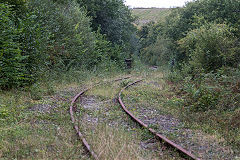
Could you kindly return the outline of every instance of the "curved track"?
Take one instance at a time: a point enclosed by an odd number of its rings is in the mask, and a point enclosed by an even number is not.
[[[149,126],[147,125],[143,122],[137,118],[128,110],[127,109],[122,100],[121,97],[122,92],[131,86],[132,86],[138,83],[143,81],[144,80],[140,80],[130,84],[122,89],[119,94],[118,100],[123,109],[126,113],[127,114],[135,121],[141,125],[142,127],[146,128],[154,135],[159,139],[165,142],[165,143],[179,151],[179,152],[184,154],[186,156],[191,159],[198,160],[200,160],[196,157],[191,153],[180,146],[176,144],[162,135],[158,134],[156,131],[151,128],[147,127]]]
[[[78,98],[90,89],[87,89],[81,92],[73,98],[73,99],[70,106],[70,114],[72,122],[74,126],[74,128],[77,133],[77,134],[83,143],[86,148],[96,160],[98,160],[98,157],[97,156],[91,148],[87,141],[86,140],[83,135],[80,131],[78,127],[75,123],[74,113],[73,111],[74,105]]]
[[[173,142],[165,137],[159,134],[154,130],[148,127],[148,125],[147,125],[137,118],[128,110],[127,109],[122,100],[121,97],[122,92],[131,86],[143,81],[144,80],[139,80],[135,82],[130,84],[125,87],[120,91],[118,96],[118,100],[122,108],[126,113],[128,115],[135,121],[143,127],[148,129],[152,134],[160,140],[164,142],[168,145],[172,147],[184,155],[189,159],[200,160],[197,158],[192,154],[188,151]],[[72,123],[73,123],[74,127],[75,130],[78,136],[81,140],[87,150],[91,155],[94,159],[98,160],[99,159],[97,155],[91,148],[87,141],[84,137],[82,133],[80,132],[79,127],[75,124],[76,121],[74,117],[74,109],[76,101],[85,93],[91,89],[91,88],[89,88],[84,90],[78,94],[72,99],[71,104],[69,109]],[[128,79],[131,77],[125,77],[127,78],[122,78],[112,81],[114,82],[126,79]],[[97,86],[101,84],[102,83],[95,84],[92,88]]]
[[[85,93],[91,89],[91,88],[88,88],[84,90],[78,94],[72,99],[71,104],[69,110],[71,118],[71,120],[73,124],[75,130],[78,136],[83,143],[88,152],[92,155],[94,159],[98,160],[98,156],[95,153],[91,148],[87,141],[84,137],[82,133],[80,132],[79,128],[75,123],[76,121],[74,117],[74,109],[76,101]],[[124,77],[126,78],[122,78],[114,80],[112,81],[115,82],[126,79],[128,79],[131,77]],[[93,86],[92,87],[92,88],[98,86],[99,85],[103,83],[99,83]]]

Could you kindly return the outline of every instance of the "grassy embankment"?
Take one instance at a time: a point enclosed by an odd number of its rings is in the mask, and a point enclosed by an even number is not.
[[[133,15],[139,18],[137,20],[135,23],[139,26],[143,26],[143,25],[148,23],[152,21],[155,22],[164,21],[166,16],[168,16],[170,13],[170,9],[166,8],[144,8],[146,9],[140,8],[141,9],[136,8],[132,10]]]

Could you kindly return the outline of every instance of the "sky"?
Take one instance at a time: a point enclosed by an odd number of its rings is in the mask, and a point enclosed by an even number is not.
[[[135,7],[141,7],[148,8],[152,7],[163,8],[178,7],[182,7],[185,3],[185,2],[190,1],[192,0],[124,0],[126,1],[125,3],[126,5],[132,7],[130,8]]]

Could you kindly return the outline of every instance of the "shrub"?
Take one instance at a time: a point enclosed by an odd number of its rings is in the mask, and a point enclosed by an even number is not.
[[[121,46],[128,45],[128,44],[135,29],[132,23],[134,20],[132,16],[131,15],[131,11],[127,8],[129,7],[125,6],[123,0],[90,0],[92,1],[86,0],[77,0],[77,2],[81,5],[79,6],[84,6],[87,10],[88,16],[92,16],[91,25],[94,31],[98,31],[100,26],[100,32],[105,35],[106,35],[107,39],[108,40],[112,42],[114,44],[123,45]]]
[[[232,30],[228,25],[224,24],[220,24],[210,23],[211,24],[206,24],[199,28],[200,29],[195,29],[191,31],[182,39],[178,41],[178,43],[183,53],[185,53],[189,58],[189,63],[192,68],[192,70],[196,73],[215,71],[223,66],[229,66],[233,67],[238,65],[240,59],[239,50],[239,46],[237,38],[232,34]]]
[[[172,57],[172,55],[169,48],[170,46],[168,39],[166,39],[163,37],[159,36],[156,41],[156,42],[149,46],[143,49],[141,53],[142,60],[148,64],[155,65],[159,65],[163,66],[167,65],[170,60]]]
[[[190,111],[200,111],[217,110],[221,112],[226,111],[233,111],[239,108],[240,87],[239,86],[239,69],[225,68],[221,68],[215,73],[202,74],[199,77],[192,80],[191,77],[186,77],[179,87],[182,94],[184,94],[185,104],[186,107],[189,107]],[[177,75],[182,75],[181,73]]]
[[[23,61],[28,71],[31,75],[32,77],[33,82],[37,79],[40,72],[44,72],[46,67],[49,63],[48,59],[48,55],[46,53],[46,48],[50,36],[49,31],[48,31],[39,23],[36,11],[32,12],[26,12],[24,18],[22,19],[18,19],[18,25],[21,29],[20,37],[19,42],[21,45],[22,55],[26,56],[27,58]]]
[[[14,13],[11,11],[9,6],[5,4],[0,3],[0,88],[4,89],[8,89],[14,87],[18,87],[23,85],[29,82],[30,78],[30,76],[27,71],[26,69],[26,65],[24,64],[24,60],[28,58],[27,56],[23,56],[22,54],[21,45],[19,42],[19,38],[21,33],[21,28],[19,29],[15,26],[15,22],[12,20]]]
[[[91,58],[94,51],[94,41],[95,39],[90,27],[90,18],[87,17],[85,12],[74,2],[68,2],[65,4],[60,4],[56,2],[45,0],[41,1],[37,0],[32,0],[29,4],[29,6],[32,11],[37,10],[37,18],[39,21],[41,26],[45,28],[49,32],[51,36],[48,42],[47,49],[48,59],[50,62],[50,67],[54,67],[62,71],[64,70],[68,70],[72,67],[81,67],[86,66],[92,64],[87,64],[89,58]]]
[[[59,71],[67,71],[73,68],[84,68],[91,69],[95,68],[102,63],[107,63],[111,61],[115,61],[119,62],[121,60],[120,56],[121,52],[119,47],[114,45],[106,39],[106,36],[102,35],[99,30],[95,32],[97,33],[92,32],[92,28],[90,26],[90,19],[84,9],[80,8],[78,4],[74,1],[57,2],[46,0],[41,1],[39,0],[31,0],[29,4],[28,4],[32,12],[37,12],[36,16],[39,22],[40,26],[46,30],[49,33],[50,37],[45,45],[46,49],[44,60],[43,63],[47,62],[49,67],[55,69]]]
[[[113,65],[115,62],[115,66],[122,66],[122,62],[124,62],[123,49],[118,45],[114,45],[109,41],[105,38],[107,37],[103,35],[98,31],[94,34],[96,38],[95,41],[94,52],[91,59],[90,57],[88,60],[92,67],[93,66],[97,66],[102,69],[110,69],[109,67]]]
[[[211,88],[204,86],[200,86],[199,89],[198,89],[193,93],[192,98],[195,102],[192,105],[192,110],[195,111],[205,111],[213,109],[216,109],[216,105],[218,104],[219,97],[219,93],[217,92],[212,88]]]
[[[142,26],[138,32],[139,33],[137,33],[140,38],[139,42],[142,48],[145,48],[156,42],[157,39],[159,35],[159,33],[161,29],[161,24],[155,24],[154,22],[150,22],[150,23],[145,24],[147,25]]]
[[[12,18],[16,21],[18,21],[18,18],[23,18],[24,15],[27,9],[26,5],[24,4],[26,4],[26,0],[0,0],[0,3],[3,3],[9,5],[10,9],[16,13],[14,17]]]
[[[6,106],[0,104],[0,119],[3,119],[9,116],[10,114],[9,110],[6,109]]]

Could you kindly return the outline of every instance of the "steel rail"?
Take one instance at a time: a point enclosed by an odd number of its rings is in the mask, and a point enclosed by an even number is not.
[[[95,87],[102,84],[103,83],[99,83],[95,85],[90,88],[88,88],[84,90],[79,93],[72,99],[71,104],[69,110],[70,115],[73,126],[78,136],[87,150],[91,155],[94,159],[98,160],[99,159],[97,155],[92,149],[90,145],[89,145],[87,141],[84,137],[82,133],[80,131],[78,125],[76,125],[76,121],[74,117],[74,109],[76,101],[85,93],[94,87]],[[130,77],[124,77],[126,78],[121,78],[111,81],[114,82],[120,81],[122,80],[132,78]]]
[[[122,92],[131,86],[132,86],[143,81],[144,80],[139,80],[135,82],[128,85],[122,89],[119,93],[119,95],[118,100],[122,108],[126,113],[128,115],[135,121],[138,123],[143,127],[149,130],[153,135],[169,145],[177,150],[181,153],[183,153],[183,154],[191,159],[196,160],[201,160],[198,158],[194,155],[180,146],[180,145],[175,144],[175,143],[168,139],[164,136],[159,134],[153,129],[148,127],[148,125],[143,122],[139,119],[134,116],[126,107],[123,102],[121,98]]]

